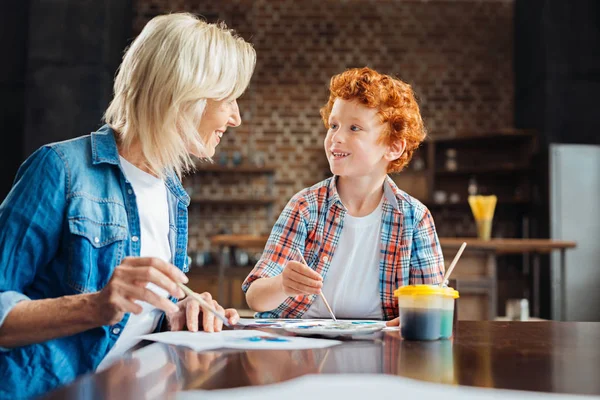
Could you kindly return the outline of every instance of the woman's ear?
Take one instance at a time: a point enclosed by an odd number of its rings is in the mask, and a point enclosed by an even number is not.
[[[388,150],[385,155],[386,160],[391,161],[389,162],[396,160],[400,158],[404,152],[406,147],[406,139],[401,139],[403,140],[399,140],[392,143],[388,146]]]

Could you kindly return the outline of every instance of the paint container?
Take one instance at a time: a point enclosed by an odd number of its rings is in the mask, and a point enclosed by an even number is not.
[[[430,340],[447,339],[452,336],[455,299],[459,297],[458,291],[448,287],[440,287],[436,285],[410,285],[398,288],[393,294],[398,298],[398,303],[400,319],[400,329],[402,338],[406,340]]]

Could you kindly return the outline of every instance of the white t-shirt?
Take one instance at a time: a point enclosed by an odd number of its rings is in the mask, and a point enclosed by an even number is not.
[[[354,319],[382,319],[381,299],[380,294],[380,239],[383,210],[383,197],[378,206],[370,215],[362,217],[356,217],[346,214],[343,221],[343,226],[339,241],[324,281],[322,291],[337,318]],[[321,296],[317,296],[313,303],[302,318],[331,318]]]
[[[164,181],[141,170],[120,156],[121,167],[126,178],[131,184],[136,197],[141,229],[140,240],[140,257],[156,257],[171,262],[171,251],[169,241],[169,217],[166,187]],[[161,315],[161,311],[148,303],[140,301],[135,301],[143,307],[143,311],[138,315],[132,313],[119,338],[106,356],[99,365],[97,370],[101,370],[107,367],[139,342],[138,336],[150,333],[155,329]],[[168,297],[168,292],[151,283],[146,287],[161,296]]]

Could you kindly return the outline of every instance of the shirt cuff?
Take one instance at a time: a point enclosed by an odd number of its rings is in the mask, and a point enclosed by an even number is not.
[[[15,291],[7,291],[5,292],[0,292],[0,326],[1,328],[8,313],[14,308],[14,306],[18,303],[22,301],[30,300],[30,298],[23,294]],[[5,352],[13,349],[8,348],[0,347],[0,352]]]
[[[283,268],[276,263],[269,260],[264,261],[259,261],[249,275],[247,276],[242,285],[242,289],[245,294],[250,286],[255,280],[263,278],[268,278],[276,276],[283,272]]]

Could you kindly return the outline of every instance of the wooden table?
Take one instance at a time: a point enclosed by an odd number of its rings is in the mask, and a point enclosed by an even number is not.
[[[218,389],[260,385],[284,381],[307,374],[368,373],[397,375],[426,381],[457,385],[547,392],[600,395],[600,323],[586,322],[511,322],[459,321],[454,339],[445,341],[423,342],[402,341],[397,331],[380,333],[372,340],[346,341],[341,345],[326,349],[283,351],[214,351],[199,353],[180,347],[152,344],[135,353],[133,359],[119,363],[101,373],[84,376],[71,385],[48,394],[47,399],[107,398],[111,399],[156,398],[172,397],[175,391],[194,389]],[[144,375],[138,370],[151,367],[155,370]]]

